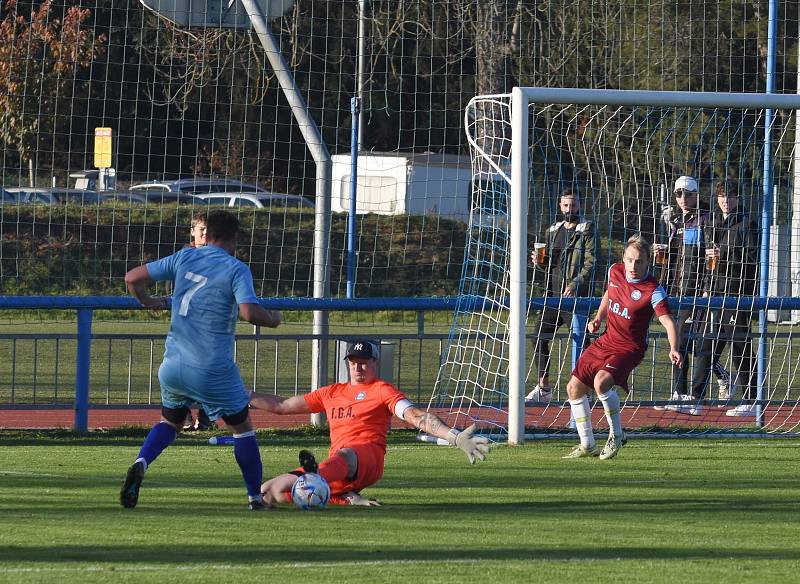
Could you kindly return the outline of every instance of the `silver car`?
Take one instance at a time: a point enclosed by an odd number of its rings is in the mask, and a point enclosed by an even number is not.
[[[19,203],[47,204],[52,205],[72,203],[75,204],[91,204],[100,202],[100,197],[97,192],[93,191],[77,189],[53,187],[46,188],[40,187],[13,187],[5,189],[14,196]]]
[[[195,178],[188,178],[171,181],[155,181],[137,184],[130,187],[130,190],[135,191],[139,190],[154,191],[160,190],[166,192],[192,194],[196,195],[200,194],[224,192],[268,192],[256,185],[243,183],[241,181],[229,179],[217,179],[205,177],[197,177]]]
[[[298,195],[275,193],[227,193],[221,192],[202,195],[196,195],[194,199],[209,205],[217,205],[232,208],[244,208],[249,207],[261,209],[284,208],[305,209],[314,210],[314,203],[305,197]]]

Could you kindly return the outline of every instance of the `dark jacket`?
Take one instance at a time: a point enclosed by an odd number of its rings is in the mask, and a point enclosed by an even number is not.
[[[666,287],[669,296],[701,296],[705,279],[705,259],[706,239],[705,230],[712,220],[707,210],[702,209],[684,214],[680,211],[674,214],[667,224],[668,228],[668,261],[661,274],[660,281]]]
[[[759,234],[757,224],[741,211],[724,218],[721,213],[715,213],[706,228],[706,240],[720,248],[720,257],[716,270],[707,272],[704,289],[713,295],[754,296],[758,294],[758,248]]]
[[[560,295],[567,286],[571,288],[576,296],[584,297],[592,295],[594,287],[596,254],[596,236],[593,222],[581,218],[575,228],[567,231],[563,249],[554,256],[553,252],[557,238],[559,230],[563,229],[564,221],[559,221],[548,227],[545,235],[547,248],[547,260],[545,265],[537,267],[535,276],[538,281],[544,276],[547,295]]]

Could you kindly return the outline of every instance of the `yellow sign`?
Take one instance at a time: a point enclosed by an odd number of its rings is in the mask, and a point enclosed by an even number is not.
[[[112,128],[104,127],[95,128],[94,153],[94,166],[98,168],[108,168],[112,167]]]

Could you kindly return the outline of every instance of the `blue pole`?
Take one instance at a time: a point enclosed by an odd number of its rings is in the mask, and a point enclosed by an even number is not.
[[[85,433],[88,429],[90,355],[92,332],[92,309],[83,308],[77,310],[77,339],[76,362],[75,405],[74,430]]]
[[[359,115],[361,110],[359,97],[352,97],[351,102],[352,128],[351,137],[351,171],[350,202],[347,233],[348,231],[347,246],[347,279],[346,298],[351,299],[355,297],[356,239],[356,202],[357,188],[359,140]]]
[[[760,253],[760,268],[759,295],[765,298],[768,294],[769,256],[770,246],[770,231],[772,224],[771,126],[773,118],[773,109],[765,109],[764,157],[764,169],[762,215],[762,235]],[[768,16],[768,44],[766,82],[766,94],[774,94],[775,77],[777,18],[777,0],[770,0]],[[763,308],[759,313],[759,334],[757,368],[757,399],[761,400],[765,394],[765,380],[767,368],[767,349],[766,345],[767,325],[767,311]],[[763,427],[763,409],[759,402],[756,408],[756,427]]]
[[[584,339],[587,332],[588,318],[588,312],[573,312],[572,321],[571,348],[571,363],[573,370],[575,366],[583,348]]]

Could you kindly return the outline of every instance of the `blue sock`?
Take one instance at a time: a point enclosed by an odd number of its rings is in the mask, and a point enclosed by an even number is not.
[[[148,466],[160,455],[162,451],[174,441],[177,435],[177,431],[172,426],[165,422],[158,422],[149,432],[139,452],[139,458],[144,459]]]
[[[249,497],[260,497],[263,470],[259,447],[253,430],[242,434],[234,434],[234,455],[242,473]]]

